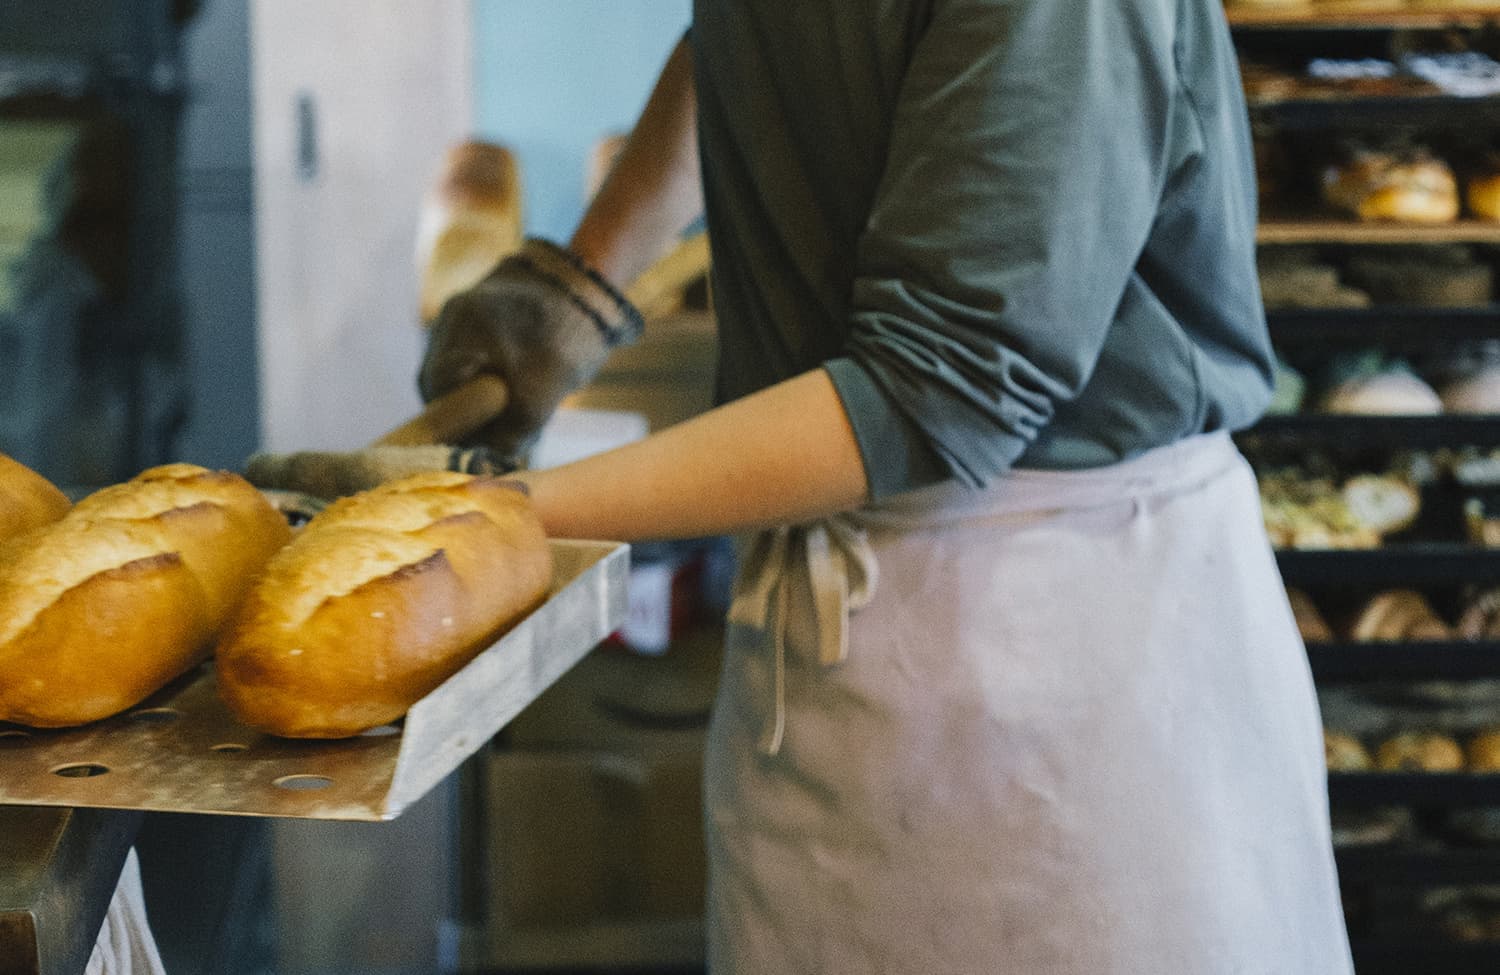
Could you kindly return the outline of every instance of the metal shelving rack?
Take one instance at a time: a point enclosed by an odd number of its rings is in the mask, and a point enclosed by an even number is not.
[[[1369,551],[1278,551],[1277,562],[1288,585],[1316,591],[1355,593],[1395,587],[1456,591],[1467,585],[1500,584],[1500,553],[1460,542],[1461,525],[1451,541],[1414,541]],[[1273,344],[1300,353],[1377,346],[1417,351],[1439,343],[1500,338],[1499,304],[1476,309],[1394,308],[1277,311],[1268,315]],[[1500,7],[1330,13],[1229,12],[1237,44],[1252,57],[1285,49],[1310,53],[1325,45],[1366,55],[1400,31],[1488,29],[1500,26]],[[1382,97],[1302,97],[1258,100],[1252,107],[1253,118],[1297,139],[1327,129],[1441,131],[1443,126],[1500,131],[1500,99],[1405,95]],[[1500,416],[1358,417],[1305,414],[1271,417],[1238,438],[1249,453],[1311,444],[1368,453],[1411,448],[1500,446]],[[1308,645],[1309,663],[1320,687],[1349,684],[1500,679],[1500,641],[1451,641],[1436,643],[1329,643]],[[1341,879],[1349,898],[1402,897],[1432,887],[1500,884],[1500,849],[1433,846],[1353,848],[1337,850]],[[1265,213],[1256,237],[1261,245],[1311,245],[1341,248],[1425,244],[1500,245],[1500,224],[1468,220],[1434,226],[1359,223],[1325,215],[1312,200],[1299,213]],[[1340,809],[1401,805],[1421,810],[1500,806],[1500,775],[1355,773],[1329,775],[1330,801]],[[1419,933],[1361,929],[1350,923],[1359,974],[1428,972],[1455,975],[1500,970],[1500,943],[1453,943]]]

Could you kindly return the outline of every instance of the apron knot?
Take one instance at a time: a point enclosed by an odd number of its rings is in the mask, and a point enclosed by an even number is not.
[[[784,737],[786,720],[785,685],[787,629],[810,624],[820,666],[828,667],[843,662],[848,656],[848,615],[870,603],[877,581],[877,563],[866,532],[850,515],[839,515],[800,525],[779,527],[758,533],[742,551],[735,596],[727,615],[729,622],[771,633],[774,659],[774,717],[760,744],[766,755],[777,755]]]

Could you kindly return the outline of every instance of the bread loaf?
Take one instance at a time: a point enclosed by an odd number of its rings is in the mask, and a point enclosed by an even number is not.
[[[497,479],[443,472],[415,475],[337,501],[307,524],[296,539],[273,559],[216,650],[220,693],[233,712],[246,724],[284,737],[341,738],[390,722],[461,667],[544,598],[552,576],[551,556],[541,524],[524,493]]]
[[[448,153],[438,182],[422,203],[416,247],[420,284],[420,313],[423,323],[434,322],[447,298],[475,284],[504,257],[520,249],[523,237],[520,182],[516,161],[505,147],[472,140],[456,146]]]
[[[45,478],[4,454],[0,454],[0,541],[52,522],[62,517],[69,507],[68,499]]]
[[[290,536],[284,518],[239,476],[184,464],[150,469],[129,482],[105,489],[81,501],[60,520],[15,538],[0,548],[0,719],[43,727],[71,726],[107,717],[131,707],[202,659],[211,648],[212,638],[259,568]]]

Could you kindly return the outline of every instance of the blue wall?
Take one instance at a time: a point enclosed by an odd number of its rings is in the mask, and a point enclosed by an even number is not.
[[[509,146],[519,156],[523,185],[527,232],[565,242],[582,212],[587,157],[593,144],[606,133],[628,130],[635,120],[665,59],[689,23],[691,0],[474,0],[476,59],[476,132],[483,138]]]

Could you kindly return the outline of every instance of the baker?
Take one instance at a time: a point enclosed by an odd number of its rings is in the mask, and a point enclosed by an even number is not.
[[[807,0],[794,4],[697,0],[690,34],[671,57],[619,163],[565,248],[534,240],[441,311],[419,379],[429,399],[486,370],[510,382],[515,404],[484,432],[491,446],[520,455],[554,406],[642,328],[620,289],[698,210],[699,172],[713,250],[713,292],[721,339],[717,409],[636,444],[566,466],[521,474],[552,535],[642,539],[747,532],[706,756],[705,817],[709,854],[708,953],[714,973],[1339,973],[1351,970],[1330,841],[1319,720],[1309,670],[1260,520],[1254,477],[1228,436],[1256,419],[1270,399],[1273,364],[1254,273],[1255,179],[1234,52],[1219,0]]]

